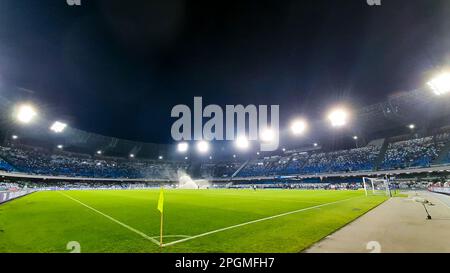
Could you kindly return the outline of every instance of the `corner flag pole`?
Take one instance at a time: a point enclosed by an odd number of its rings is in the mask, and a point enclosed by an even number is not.
[[[163,245],[163,212],[161,212],[160,228],[160,246],[162,249]]]
[[[164,198],[164,194],[162,186],[161,188],[158,203],[157,209],[160,211],[160,246],[162,249],[163,245],[163,216]]]

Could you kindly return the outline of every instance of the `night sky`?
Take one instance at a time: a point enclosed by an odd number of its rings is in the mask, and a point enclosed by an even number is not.
[[[146,0],[140,1],[106,0],[102,1],[82,0],[81,7],[69,7],[64,0],[0,0],[0,84],[33,91],[26,93],[39,103],[49,117],[67,119],[73,127],[106,135],[134,140],[157,142],[170,142],[171,110],[175,104],[193,104],[193,96],[203,96],[205,104],[279,104],[281,109],[281,125],[300,114],[313,119],[322,118],[327,107],[339,102],[344,102],[359,107],[385,100],[389,95],[422,87],[426,81],[428,71],[450,63],[450,0],[383,0],[380,7],[368,6],[365,0],[255,1]]]

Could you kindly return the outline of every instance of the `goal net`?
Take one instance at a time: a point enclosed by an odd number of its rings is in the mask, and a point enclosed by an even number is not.
[[[384,195],[388,196],[390,195],[389,186],[389,181],[388,179],[380,178],[373,178],[363,177],[363,184],[366,196],[373,195]]]

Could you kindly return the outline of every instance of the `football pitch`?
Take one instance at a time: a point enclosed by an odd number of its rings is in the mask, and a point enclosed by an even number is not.
[[[54,191],[36,192],[0,206],[0,252],[66,253],[71,251],[66,247],[69,242],[78,242],[83,253],[158,253],[187,252],[202,253],[206,252],[225,253],[232,252],[249,253],[268,252],[284,253],[299,252],[360,216],[386,200],[385,196],[365,196],[363,191],[287,190],[165,190],[164,213],[164,247],[159,247],[160,214],[157,208],[159,190],[101,190],[95,191]]]

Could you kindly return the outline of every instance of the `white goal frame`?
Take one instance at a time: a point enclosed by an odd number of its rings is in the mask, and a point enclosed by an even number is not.
[[[389,181],[389,179],[385,178],[377,178],[363,177],[363,183],[365,194],[367,197],[369,194],[374,195],[383,195],[390,196]],[[379,189],[378,191],[375,187],[375,183],[373,182],[378,182],[376,183],[382,182],[385,188],[384,193],[381,193]],[[368,186],[369,184],[370,188]]]

